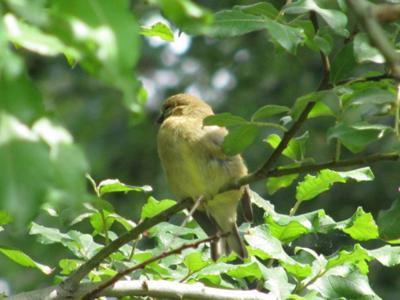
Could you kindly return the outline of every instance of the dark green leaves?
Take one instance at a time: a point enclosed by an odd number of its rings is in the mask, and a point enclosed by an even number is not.
[[[225,153],[229,155],[233,155],[237,154],[241,152],[245,149],[252,144],[257,135],[258,131],[256,126],[252,125],[245,125],[232,129],[229,133],[225,138],[223,145],[223,149]]]
[[[328,131],[328,139],[337,138],[341,141],[341,143],[353,153],[357,153],[363,150],[369,144],[382,138],[385,132],[391,130],[391,128],[387,126],[378,124],[368,124],[362,123],[349,125],[344,123],[340,123]]]
[[[267,118],[278,114],[285,113],[289,112],[290,110],[289,108],[285,106],[275,105],[265,105],[257,110],[252,116],[251,119],[253,121],[260,119]]]
[[[243,118],[239,116],[233,115],[230,113],[220,113],[222,114],[213,115],[208,117],[204,119],[203,124],[206,125],[215,125],[219,126],[224,127],[239,125],[243,125],[247,123],[247,121]]]
[[[303,42],[304,36],[303,29],[290,26],[284,22],[277,21],[276,16],[278,12],[270,3],[257,3],[256,4],[247,6],[236,6],[231,10],[227,10],[221,11],[215,14],[213,23],[208,33],[211,36],[223,38],[241,35],[254,31],[265,29],[268,33],[273,43],[280,46],[290,53],[295,53],[297,46]]]

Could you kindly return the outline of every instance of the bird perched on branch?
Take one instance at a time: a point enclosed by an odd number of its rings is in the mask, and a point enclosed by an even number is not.
[[[210,106],[205,102],[194,96],[186,94],[178,94],[169,98],[163,103],[161,115],[157,122],[161,124],[158,135],[158,150],[162,165],[172,192],[181,200],[189,197],[196,201],[200,199],[205,199],[193,213],[194,218],[209,236],[219,233],[228,233],[228,235],[217,241],[211,243],[211,256],[216,261],[222,254],[229,254],[232,250],[243,258],[247,257],[247,251],[241,238],[236,224],[238,204],[242,198],[242,207],[246,219],[252,219],[252,211],[248,187],[244,185],[239,189],[218,194],[219,190],[227,184],[236,182],[241,177],[247,175],[247,169],[240,155],[228,156],[222,151],[222,144],[227,132],[226,128],[215,126],[203,126],[203,119],[214,114]]]

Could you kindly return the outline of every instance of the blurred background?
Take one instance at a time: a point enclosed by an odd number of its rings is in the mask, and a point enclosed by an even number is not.
[[[78,66],[72,68],[63,57],[44,57],[20,50],[28,66],[29,75],[37,84],[43,97],[48,114],[56,116],[71,133],[84,152],[90,166],[90,174],[97,182],[109,178],[117,178],[125,183],[135,185],[152,185],[156,199],[173,198],[167,186],[158,158],[156,146],[157,127],[155,123],[162,100],[176,93],[186,92],[201,97],[213,107],[215,112],[228,112],[248,119],[259,107],[268,104],[292,106],[298,97],[316,90],[322,74],[319,54],[300,47],[296,56],[278,50],[265,38],[266,32],[258,32],[223,40],[189,36],[176,30],[174,43],[167,43],[156,37],[144,37],[142,41],[141,58],[136,72],[148,94],[145,117],[141,123],[135,122],[121,100],[121,94],[89,75]],[[336,220],[349,218],[359,205],[376,217],[380,210],[387,209],[398,195],[399,179],[398,165],[383,162],[372,166],[376,177],[374,183],[357,183],[339,184],[313,201],[305,202],[298,213],[322,208]],[[33,236],[27,236],[25,232],[13,233],[3,232],[0,238],[1,243],[28,250],[33,258],[46,258],[45,264],[55,267],[57,261],[67,255],[65,249],[58,246],[37,244]],[[0,278],[7,278],[9,287],[15,292],[48,285],[50,279],[36,271],[22,268],[0,255]],[[311,137],[307,147],[308,155],[322,161],[332,159],[334,146],[328,143],[324,131],[333,124],[333,119],[322,118],[311,119],[299,133],[309,130]],[[372,288],[385,299],[395,299],[394,291],[400,288],[399,268],[383,268],[373,262],[371,273]],[[108,197],[120,215],[137,221],[147,195],[134,193]],[[287,188],[269,196],[264,180],[252,185],[253,189],[274,204],[277,212],[288,213],[294,203],[295,187]],[[263,163],[272,149],[261,140],[274,131],[266,130],[258,136],[258,142],[243,154],[250,170],[254,170]],[[350,241],[342,233],[331,236],[310,236],[303,244],[308,244],[326,254],[332,253]],[[161,20],[168,24],[157,11],[142,3],[134,4],[133,10],[140,24],[149,25]],[[199,1],[203,5],[215,11],[248,1]],[[37,219],[49,225],[55,221],[44,214]],[[371,145],[368,151],[380,150],[381,145]],[[67,230],[69,225],[60,220],[61,229]],[[344,150],[343,157],[351,156]],[[282,4],[276,1],[278,7]]]

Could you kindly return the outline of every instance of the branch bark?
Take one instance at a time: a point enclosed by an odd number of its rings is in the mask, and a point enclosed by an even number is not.
[[[277,298],[270,294],[262,293],[256,290],[235,290],[207,287],[200,283],[192,284],[187,284],[162,280],[127,280],[125,281],[119,281],[107,289],[100,292],[99,296],[115,297],[132,296],[145,296],[164,299],[223,300],[272,300]],[[57,286],[50,287],[20,294],[6,298],[8,300],[56,300],[65,299],[58,293]],[[73,297],[68,298],[68,300],[74,300],[79,299],[89,291],[96,287],[98,284],[86,284],[80,285]]]

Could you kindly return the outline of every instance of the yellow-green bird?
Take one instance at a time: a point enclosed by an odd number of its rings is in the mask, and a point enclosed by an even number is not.
[[[226,237],[216,242],[211,243],[211,256],[216,261],[222,254],[229,254],[232,250],[243,258],[248,256],[245,246],[239,234],[236,222],[238,205],[241,199],[245,217],[249,221],[252,217],[252,212],[248,187],[244,186],[237,190],[232,190],[221,194],[217,194],[221,187],[229,183],[235,182],[240,178],[247,175],[247,169],[240,155],[228,156],[223,152],[222,145],[224,138],[228,133],[226,128],[215,126],[203,126],[203,119],[214,114],[210,106],[205,102],[194,96],[186,94],[177,94],[164,101],[162,108],[161,115],[158,121],[161,125],[158,134],[158,151],[170,188],[179,200],[189,197],[195,201],[201,197],[206,199],[193,214],[194,218],[209,236],[218,233],[230,233]]]

